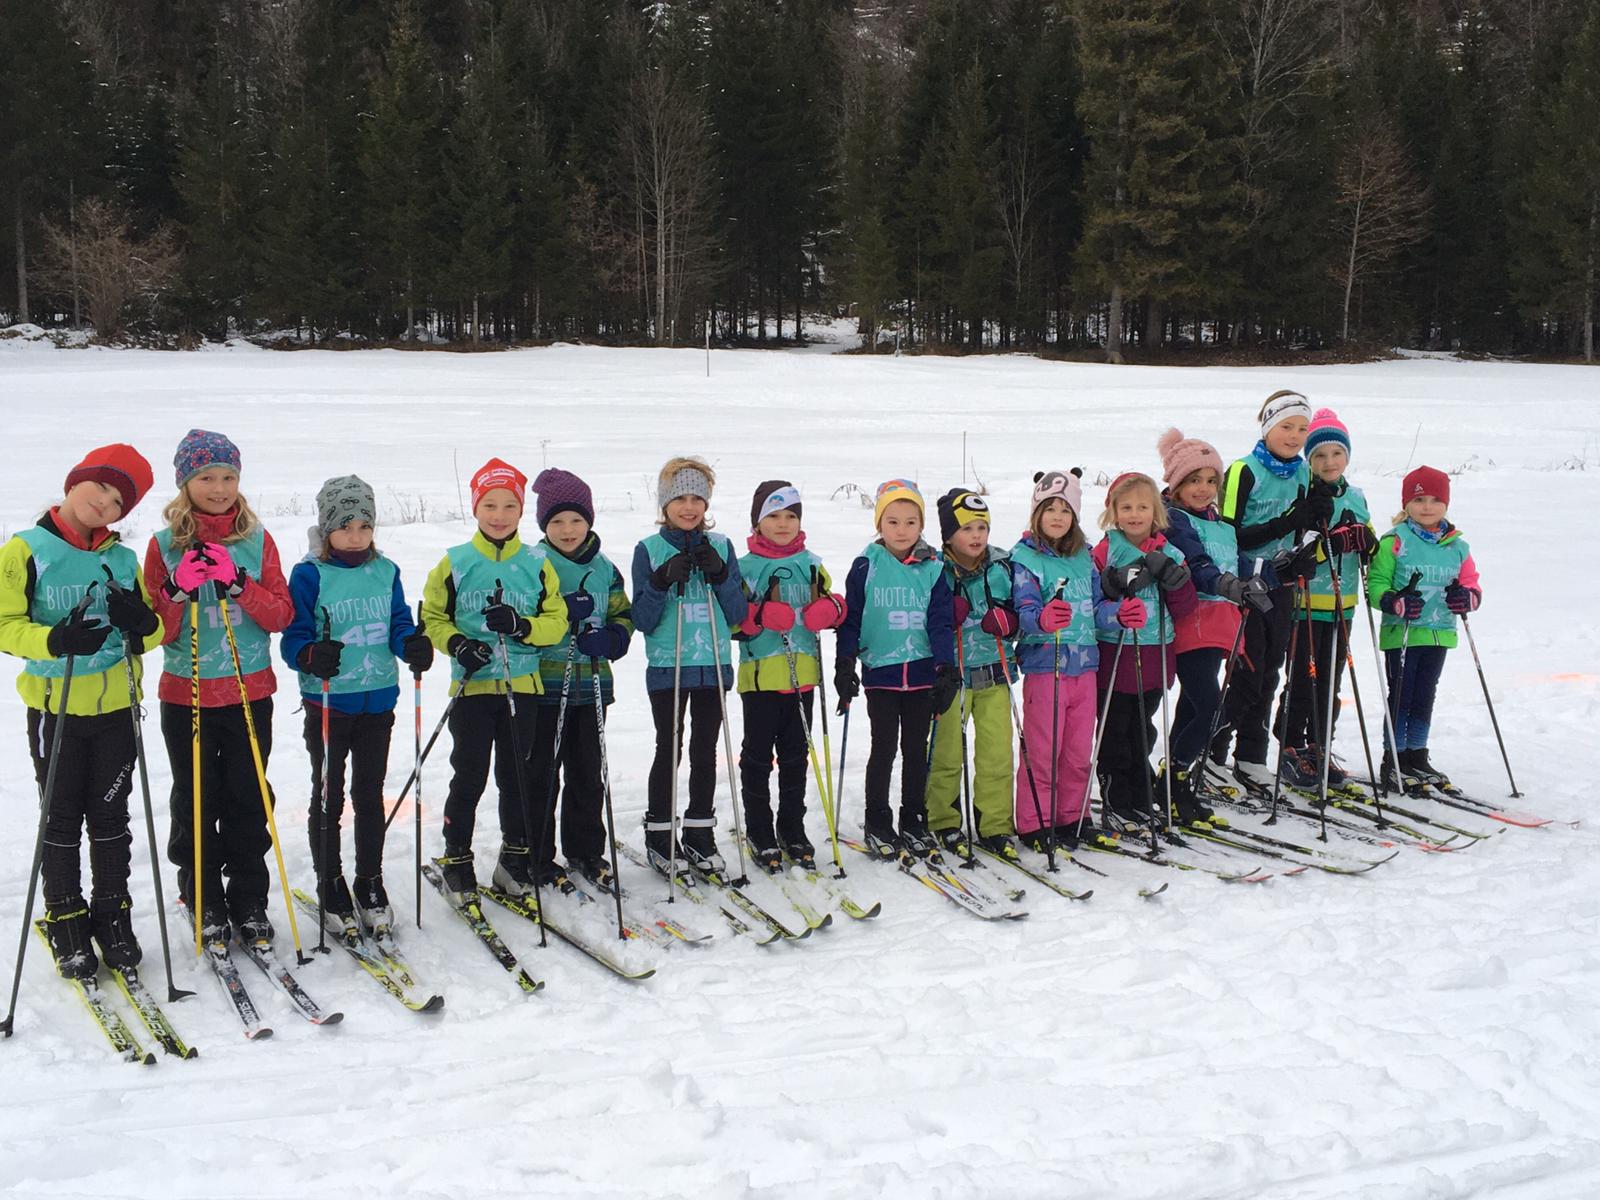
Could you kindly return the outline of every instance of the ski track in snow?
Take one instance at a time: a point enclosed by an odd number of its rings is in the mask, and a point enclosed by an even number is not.
[[[547,989],[527,999],[432,894],[412,929],[410,808],[391,832],[387,876],[416,973],[448,1000],[436,1018],[404,1012],[336,951],[297,972],[321,1005],[347,1013],[339,1028],[313,1029],[248,965],[243,977],[276,1036],[252,1045],[173,923],[177,981],[199,994],[167,1011],[202,1058],[142,1070],[119,1064],[31,945],[14,1038],[0,1046],[0,1193],[25,1197],[411,1196],[979,1197],[1214,1197],[1561,1200],[1600,1195],[1600,966],[1592,793],[1600,687],[1593,555],[1571,528],[1591,511],[1600,453],[1600,376],[1584,369],[1416,359],[1360,366],[1254,369],[1113,368],[1016,358],[906,359],[716,352],[708,380],[702,352],[558,348],[498,354],[55,351],[0,343],[0,389],[11,469],[0,476],[0,534],[29,525],[88,445],[128,439],[152,458],[158,484],[123,529],[140,556],[170,492],[170,449],[191,425],[224,430],[243,448],[243,488],[293,564],[323,478],[355,470],[379,493],[379,544],[400,564],[412,599],[446,547],[463,539],[457,488],[492,453],[535,475],[544,462],[575,470],[594,486],[605,549],[626,571],[634,542],[650,530],[655,469],[671,453],[702,452],[720,473],[714,512],[738,543],[756,482],[788,476],[805,494],[807,537],[839,581],[870,534],[870,510],[835,489],[909,474],[932,499],[967,474],[986,483],[1002,546],[1023,526],[1033,470],[1083,464],[1089,515],[1119,469],[1157,470],[1154,440],[1170,422],[1236,456],[1253,444],[1259,400],[1283,385],[1339,410],[1355,441],[1352,472],[1383,529],[1408,463],[1457,469],[1451,513],[1473,545],[1487,596],[1474,625],[1527,809],[1585,824],[1509,830],[1460,853],[1403,855],[1363,878],[1305,875],[1239,886],[1096,855],[1106,880],[1071,870],[1068,885],[1097,892],[1082,905],[1030,888],[1026,922],[979,923],[898,872],[847,859],[854,893],[884,900],[883,916],[765,949],[733,937],[694,905],[677,906],[717,941],[662,951],[654,980],[624,984],[494,905],[487,915]],[[17,930],[37,810],[18,697],[0,688],[0,939]],[[1469,791],[1498,798],[1506,782],[1466,646],[1448,659],[1432,741],[1435,757]],[[281,663],[271,774],[292,882],[312,883],[304,827],[309,775],[292,675]],[[609,728],[619,828],[635,840],[652,740],[636,641]],[[134,889],[148,983],[164,994],[142,820],[135,819]],[[436,854],[448,739],[424,775],[425,849]],[[859,711],[842,796],[857,821],[868,729]],[[146,734],[161,838],[170,773],[153,720]],[[409,697],[403,694],[391,767],[391,796],[411,766]],[[496,848],[492,798],[484,800],[476,845],[483,874]],[[428,729],[444,703],[442,663],[425,682]],[[1357,669],[1375,697],[1370,645],[1358,632]],[[293,956],[275,881],[273,912],[286,962]],[[1354,721],[1344,722],[1341,754],[1359,759]],[[1133,891],[1163,881],[1169,892],[1146,903]]]

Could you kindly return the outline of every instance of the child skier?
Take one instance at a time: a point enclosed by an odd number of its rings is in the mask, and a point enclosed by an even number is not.
[[[536,519],[545,536],[540,545],[557,574],[566,604],[569,628],[559,641],[541,648],[542,693],[538,696],[529,775],[540,832],[535,870],[558,883],[564,870],[556,864],[555,808],[559,791],[561,844],[566,866],[606,891],[614,886],[614,868],[606,856],[600,741],[602,734],[594,703],[597,682],[602,704],[609,707],[615,694],[611,662],[626,654],[633,629],[630,604],[620,570],[601,551],[601,539],[593,530],[595,512],[591,490],[583,480],[568,471],[548,467],[535,478]],[[560,710],[570,662],[571,670],[564,717]],[[555,742],[558,722],[561,726],[559,748]]]
[[[1285,747],[1282,767],[1287,783],[1313,790],[1320,785],[1323,740],[1328,728],[1326,672],[1331,672],[1335,701],[1331,712],[1335,727],[1339,713],[1338,696],[1347,655],[1349,620],[1355,614],[1360,586],[1360,568],[1375,552],[1377,543],[1364,494],[1344,478],[1351,448],[1348,430],[1331,409],[1322,408],[1313,415],[1304,448],[1313,477],[1326,485],[1333,500],[1333,515],[1328,524],[1327,548],[1318,540],[1315,565],[1308,574],[1309,612],[1300,606],[1295,618],[1307,622],[1298,640],[1277,722]],[[1329,758],[1328,773],[1330,787],[1342,786],[1348,777],[1335,758]],[[1336,615],[1332,567],[1338,567],[1340,610]],[[1336,559],[1331,566],[1326,553],[1330,547]],[[1313,677],[1310,666],[1315,662],[1318,675]]]
[[[1088,799],[1088,780],[1096,719],[1096,683],[1099,658],[1096,621],[1103,599],[1099,578],[1078,519],[1081,503],[1080,469],[1069,472],[1054,470],[1035,474],[1028,533],[1011,549],[1012,589],[1021,631],[1017,647],[1017,666],[1023,677],[1023,744],[1025,756],[1015,780],[1015,823],[1026,844],[1041,852],[1047,849],[1053,827],[1056,846],[1076,848],[1082,810]]]
[[[1399,771],[1396,779],[1393,761],[1386,756],[1383,769],[1386,787],[1397,790],[1400,784],[1450,787],[1449,778],[1430,763],[1427,743],[1437,686],[1448,649],[1457,645],[1456,618],[1478,610],[1482,596],[1478,572],[1468,545],[1447,517],[1451,485],[1446,473],[1425,465],[1410,472],[1402,483],[1403,512],[1396,516],[1394,527],[1380,538],[1367,583],[1368,601],[1382,612],[1380,644],[1384,654]]]
[[[374,546],[376,507],[372,487],[355,475],[327,479],[316,496],[318,516],[310,554],[293,568],[288,585],[295,612],[279,643],[282,659],[299,671],[304,714],[304,737],[311,760],[312,791],[308,806],[308,835],[326,922],[331,932],[340,933],[357,917],[367,933],[380,936],[394,924],[382,876],[385,819],[383,788],[399,690],[398,657],[419,674],[432,666],[433,647],[412,619],[397,566]],[[340,825],[345,802],[347,758],[355,847],[354,897],[343,875]],[[328,690],[328,762],[324,762],[323,722],[324,684]]]
[[[1199,601],[1181,552],[1164,537],[1169,517],[1152,478],[1132,471],[1117,477],[1108,491],[1100,525],[1108,533],[1092,552],[1105,598],[1098,623],[1100,641],[1119,643],[1121,652],[1102,650],[1098,670],[1098,692],[1111,692],[1097,765],[1107,829],[1113,813],[1129,823],[1164,822],[1164,809],[1152,812],[1154,797],[1149,755],[1156,739],[1153,717],[1176,674],[1171,647],[1175,623],[1192,615]]]
[[[1270,563],[1296,550],[1305,531],[1321,529],[1333,516],[1332,498],[1325,487],[1312,481],[1301,452],[1312,411],[1305,396],[1285,388],[1270,395],[1257,413],[1262,437],[1251,452],[1228,467],[1220,507],[1221,517],[1235,527],[1240,550]],[[1290,587],[1296,572],[1280,569],[1270,609],[1253,608],[1246,614],[1244,641],[1225,703],[1226,728],[1210,751],[1217,764],[1225,763],[1229,732],[1235,740],[1233,780],[1259,792],[1272,788],[1273,774],[1266,764],[1269,738],[1268,717],[1286,654],[1293,609]]]
[[[740,631],[739,692],[745,721],[739,766],[746,828],[756,864],[770,873],[779,870],[784,856],[808,870],[815,866],[815,851],[805,829],[805,792],[813,691],[820,679],[820,632],[840,625],[846,612],[844,600],[831,592],[832,581],[816,554],[805,547],[801,493],[787,480],[768,480],[758,486],[752,499],[750,536],[739,566],[751,607]],[[769,784],[774,757],[778,765],[778,804],[775,824]]]
[[[856,558],[847,577],[846,616],[836,641],[835,683],[841,714],[865,685],[872,741],[866,771],[865,841],[877,857],[890,860],[902,853],[925,858],[936,850],[928,830],[925,793],[929,723],[951,705],[960,685],[954,661],[953,601],[938,554],[921,538],[925,517],[924,500],[913,481],[892,478],[877,489],[873,521],[880,536]],[[901,793],[898,836],[888,798],[896,753],[901,757]],[[866,669],[859,681],[854,661],[859,657]]]
[[[153,483],[149,464],[131,445],[113,444],[92,451],[66,475],[62,501],[0,547],[0,649],[27,660],[17,685],[27,710],[28,743],[38,786],[44,788],[59,724],[61,740],[41,863],[46,929],[59,972],[67,978],[92,979],[99,968],[93,944],[108,967],[132,969],[142,958],[131,921],[129,797],[135,766],[135,738],[129,711],[130,669],[135,688],[141,674],[139,655],[161,643],[163,630],[140,575],[137,556],[108,528],[132,510]],[[80,841],[83,827],[88,826],[92,900],[86,905],[81,884]],[[63,697],[64,674],[69,661],[73,670],[69,694]],[[132,640],[133,659],[127,660],[127,638]],[[85,611],[73,611],[87,598]]]
[[[568,617],[557,573],[543,549],[528,547],[519,537],[527,481],[520,469],[493,457],[471,477],[471,510],[478,526],[469,542],[451,548],[425,581],[423,605],[424,629],[435,647],[450,655],[457,699],[450,715],[452,777],[445,805],[443,854],[436,860],[446,889],[458,903],[475,897],[477,888],[472,847],[477,805],[486,786],[492,757],[498,793],[502,844],[493,877],[495,887],[515,896],[533,892],[536,883],[531,851],[534,784],[526,768],[535,730],[537,698],[542,689],[540,648],[554,644],[568,631]]]
[[[173,456],[178,493],[162,512],[167,525],[151,538],[144,562],[145,579],[164,627],[165,668],[158,684],[162,731],[172,767],[172,824],[167,856],[176,865],[180,897],[208,940],[227,940],[232,931],[245,943],[270,941],[274,933],[267,915],[269,877],[264,855],[272,845],[249,737],[252,724],[263,771],[271,755],[274,677],[269,636],[286,628],[294,612],[275,544],[239,490],[240,450],[221,433],[195,429],[184,436]],[[192,608],[199,606],[199,702],[201,710],[201,880],[195,881],[192,776]],[[222,622],[222,598],[227,600],[237,660]],[[239,676],[251,708],[248,722],[241,702]],[[199,882],[200,912],[194,907]]]
[[[972,798],[978,843],[992,852],[1015,859],[1012,781],[1013,773],[1010,673],[1001,667],[1002,647],[1009,667],[1013,640],[1018,632],[1018,614],[1011,601],[1012,585],[1009,555],[989,545],[990,526],[988,505],[981,495],[960,487],[951,489],[936,502],[943,548],[943,581],[953,594],[953,624],[960,633],[956,666],[964,671],[964,704],[938,721],[927,787],[928,828],[944,850],[964,858],[970,855],[960,809],[966,739],[964,724],[972,720]]]
[[[723,695],[734,683],[730,633],[748,614],[737,557],[727,536],[712,532],[707,512],[715,482],[714,472],[702,459],[679,456],[665,463],[658,474],[659,531],[639,542],[633,558],[634,622],[645,638],[648,665],[645,676],[655,725],[655,754],[649,776],[645,836],[648,854],[655,867],[666,875],[673,855],[672,797],[685,723],[689,726],[689,803],[680,823],[678,857],[700,872],[721,872],[725,865],[715,840],[716,741],[721,730]]]
[[[1212,820],[1216,816],[1196,792],[1205,781],[1194,776],[1195,763],[1204,753],[1221,698],[1219,674],[1238,637],[1242,606],[1268,612],[1275,579],[1267,566],[1260,575],[1253,572],[1254,562],[1239,552],[1235,526],[1221,519],[1215,505],[1223,464],[1214,446],[1202,440],[1186,438],[1174,427],[1157,440],[1167,489],[1163,494],[1169,521],[1167,540],[1181,552],[1197,591],[1197,605],[1192,615],[1176,621],[1174,635],[1175,668],[1182,688],[1175,709],[1169,750],[1174,818],[1180,825]],[[1235,679],[1241,664],[1236,659]]]

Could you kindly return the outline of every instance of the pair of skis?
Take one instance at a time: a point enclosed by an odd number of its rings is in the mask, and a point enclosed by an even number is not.
[[[444,998],[441,994],[425,992],[418,983],[408,964],[400,956],[391,936],[365,937],[355,920],[347,918],[339,930],[328,929],[331,940],[353,958],[359,967],[385,991],[410,1011],[422,1013],[434,1013],[443,1010]],[[315,920],[318,910],[317,902],[310,894],[296,888],[292,894],[300,909]]]

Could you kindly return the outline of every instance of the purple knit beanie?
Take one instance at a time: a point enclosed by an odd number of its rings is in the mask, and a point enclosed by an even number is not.
[[[591,527],[594,522],[593,498],[590,487],[575,474],[555,468],[546,468],[533,480],[532,489],[536,494],[536,520],[541,531],[546,528],[551,518],[562,512],[570,511],[578,513]]]
[[[237,446],[223,434],[192,428],[180,442],[173,459],[177,485],[180,489],[193,477],[213,466],[226,466],[239,473],[241,466],[241,457]]]

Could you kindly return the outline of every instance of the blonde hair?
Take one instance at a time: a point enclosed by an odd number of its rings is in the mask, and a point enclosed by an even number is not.
[[[1106,496],[1105,506],[1098,520],[1099,528],[1108,531],[1116,528],[1115,510],[1116,502],[1136,488],[1145,488],[1149,491],[1153,506],[1152,531],[1162,531],[1169,527],[1169,517],[1159,489],[1151,477],[1142,473],[1130,472],[1118,478]]]
[[[1085,548],[1087,540],[1077,513],[1065,500],[1058,497],[1051,497],[1036,507],[1030,519],[1029,533],[1038,544],[1048,547],[1059,557],[1072,557]],[[1048,537],[1042,530],[1041,519],[1050,504],[1056,502],[1063,504],[1072,516],[1072,525],[1066,535],[1060,539]]]
[[[1398,526],[1408,520],[1413,519],[1409,513],[1409,505],[1410,501],[1408,501],[1401,511],[1394,516],[1390,522],[1391,526]],[[1448,505],[1445,505],[1446,515],[1448,512]]]
[[[680,470],[689,469],[697,471],[705,476],[710,490],[714,491],[716,484],[716,478],[714,470],[707,462],[696,456],[680,456],[669,459],[658,472],[658,490]],[[707,498],[707,512],[703,515],[699,528],[707,530],[715,529],[715,523],[709,512],[709,498]],[[661,504],[655,522],[659,526],[665,526],[669,523],[665,511],[666,506]]]
[[[162,516],[171,532],[174,545],[185,549],[199,542],[198,528],[186,483],[179,492],[163,509]],[[232,531],[224,540],[224,544],[234,544],[247,538],[261,523],[242,493],[237,495],[235,505],[236,515]]]

